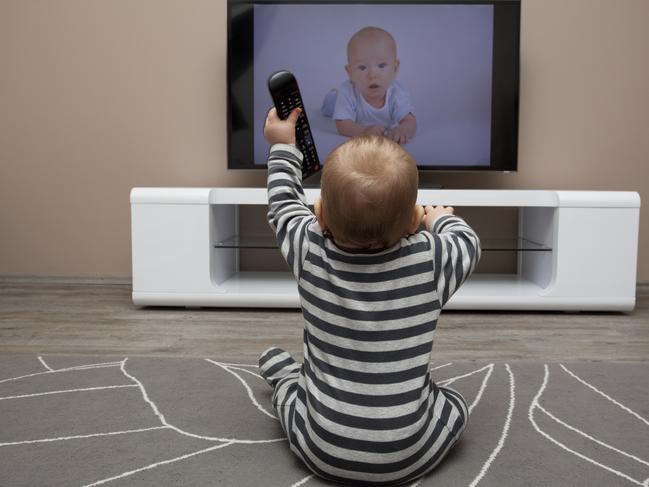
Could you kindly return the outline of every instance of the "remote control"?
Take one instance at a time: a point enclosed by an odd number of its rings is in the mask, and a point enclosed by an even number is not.
[[[276,109],[280,118],[285,120],[294,109],[300,107],[302,111],[297,121],[296,128],[296,142],[297,146],[303,155],[302,170],[302,177],[304,179],[319,171],[321,167],[302,99],[297,82],[293,74],[287,71],[278,71],[270,76],[268,80],[268,87]]]

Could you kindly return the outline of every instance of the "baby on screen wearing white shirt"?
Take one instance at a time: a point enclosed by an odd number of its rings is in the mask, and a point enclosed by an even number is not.
[[[335,120],[338,133],[350,137],[362,134],[382,135],[402,145],[407,143],[416,133],[417,125],[409,95],[396,79],[400,63],[397,57],[396,42],[390,33],[378,27],[365,27],[354,34],[349,41],[347,47],[348,64],[344,67],[349,77],[340,87],[329,92],[325,98],[322,108],[323,115],[331,117]]]

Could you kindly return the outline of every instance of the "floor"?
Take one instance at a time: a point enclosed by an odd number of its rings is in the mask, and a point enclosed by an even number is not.
[[[302,319],[299,310],[255,309],[196,309],[152,307],[142,308],[132,305],[130,286],[125,284],[83,284],[0,281],[0,354],[37,354],[130,355],[232,358],[245,359],[254,364],[260,352],[272,345],[280,346],[297,356],[301,355]],[[638,296],[634,313],[492,312],[470,312],[446,311],[442,313],[435,337],[434,360],[524,361],[613,361],[626,362],[649,361],[649,295]]]

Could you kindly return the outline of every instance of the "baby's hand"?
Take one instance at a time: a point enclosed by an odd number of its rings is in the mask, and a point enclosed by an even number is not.
[[[378,125],[370,125],[372,126],[368,126],[363,130],[363,134],[383,136],[386,130],[384,126]]]
[[[428,231],[432,231],[432,226],[435,220],[440,217],[444,215],[451,215],[455,212],[453,207],[436,206],[434,207],[429,205],[424,207],[425,214],[422,221],[423,221],[425,227]]]
[[[402,124],[390,129],[389,128],[386,134],[386,137],[401,145],[407,144],[412,137],[412,132],[408,126]]]
[[[267,117],[264,128],[264,135],[269,144],[273,145],[279,143],[290,144],[295,145],[296,141],[295,134],[295,128],[297,120],[303,109],[298,108],[294,109],[284,121],[280,119],[275,108],[271,108]]]
[[[416,119],[412,113],[409,113],[400,121],[398,126],[388,130],[386,136],[398,144],[403,145],[409,142],[415,135],[417,128]]]

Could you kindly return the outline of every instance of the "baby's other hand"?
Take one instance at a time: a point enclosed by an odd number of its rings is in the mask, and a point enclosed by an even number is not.
[[[269,110],[264,127],[264,136],[270,145],[281,143],[295,145],[296,141],[295,132],[296,123],[299,116],[302,112],[302,109],[298,108],[294,109],[284,121],[280,119],[275,108],[274,107]]]
[[[383,136],[386,130],[384,126],[378,125],[370,125],[372,126],[368,126],[363,130],[363,134]]]
[[[403,145],[409,142],[415,135],[417,128],[416,119],[412,113],[408,113],[399,123],[399,125],[388,130],[386,136],[395,142]]]
[[[409,129],[403,125],[398,125],[398,126],[388,129],[386,133],[386,137],[401,145],[408,143],[412,136]]]
[[[423,222],[425,227],[428,231],[432,231],[432,226],[435,220],[440,217],[444,215],[450,215],[454,214],[454,208],[449,206],[450,207],[438,206],[432,206],[428,205],[424,207],[425,214],[423,218]]]

